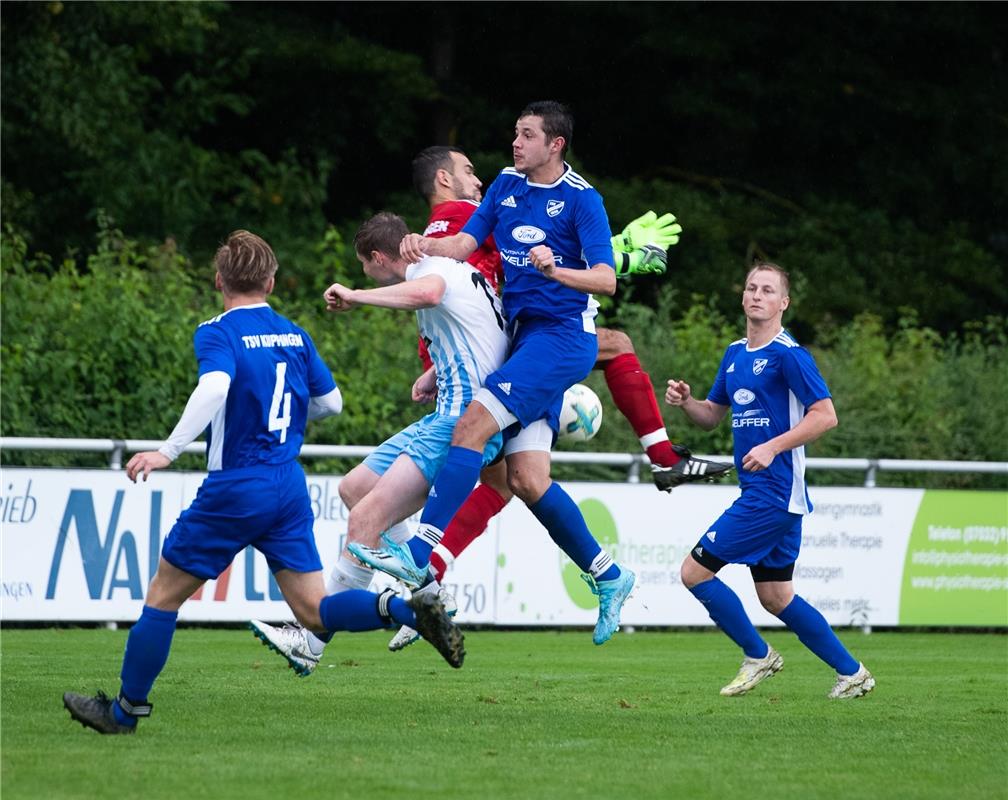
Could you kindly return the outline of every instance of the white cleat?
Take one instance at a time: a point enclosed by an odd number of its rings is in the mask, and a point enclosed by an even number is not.
[[[736,696],[748,692],[765,679],[773,675],[783,667],[783,657],[769,645],[767,656],[760,659],[746,657],[743,662],[735,678],[720,690],[721,696]]]
[[[448,616],[453,618],[456,614],[458,607],[454,596],[443,586],[434,581],[421,589],[414,591],[414,595],[433,591],[435,588]],[[412,628],[404,625],[388,643],[388,649],[394,652],[402,650],[420,639],[420,634]]]
[[[848,676],[837,674],[837,681],[833,688],[828,694],[829,699],[849,699],[864,696],[873,690],[876,682],[872,674],[865,668],[863,664],[859,664],[858,672]]]
[[[286,624],[279,628],[258,620],[249,621],[249,627],[257,638],[265,645],[285,658],[290,666],[299,677],[305,677],[311,674],[319,664],[320,656],[313,653],[308,643],[305,630],[302,626]]]

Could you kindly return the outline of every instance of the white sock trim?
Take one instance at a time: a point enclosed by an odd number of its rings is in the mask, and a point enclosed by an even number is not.
[[[612,556],[603,549],[593,560],[590,566],[589,571],[592,576],[597,578],[612,566],[614,562]]]
[[[655,444],[665,441],[670,441],[667,432],[663,427],[661,429],[654,431],[639,438],[642,448],[646,449]]]
[[[437,546],[440,542],[444,535],[443,531],[429,524],[421,524],[418,529],[416,536],[425,542],[429,544],[432,548]]]

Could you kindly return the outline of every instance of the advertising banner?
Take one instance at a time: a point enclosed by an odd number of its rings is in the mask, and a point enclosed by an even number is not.
[[[795,588],[835,626],[905,625],[1008,626],[1008,493],[865,488],[813,488],[814,513],[804,520],[803,542],[794,577]],[[146,483],[130,484],[122,471],[9,468],[3,471],[0,619],[7,621],[134,621],[139,615],[148,583],[156,570],[161,544],[179,513],[191,502],[205,474],[156,471]],[[649,484],[565,483],[601,544],[637,575],[637,585],[622,614],[624,626],[712,625],[704,607],[679,583],[679,564],[737,494],[735,487],[689,485],[665,495]],[[598,604],[577,568],[556,546],[529,510],[516,499],[491,521],[487,531],[453,564],[444,581],[457,599],[460,623],[512,626],[594,625]],[[291,620],[291,615],[261,555],[248,547],[216,581],[211,581],[180,610],[182,621]],[[335,562],[346,538],[348,512],[338,496],[339,476],[308,476],[319,553],[328,569]],[[780,623],[759,605],[747,567],[729,564],[718,576],[738,593],[757,626]],[[375,586],[392,583],[381,576]]]

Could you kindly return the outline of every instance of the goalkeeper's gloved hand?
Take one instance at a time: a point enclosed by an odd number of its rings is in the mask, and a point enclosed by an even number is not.
[[[651,210],[629,223],[620,234],[611,238],[615,253],[630,253],[649,244],[657,245],[665,249],[678,243],[682,227],[676,222],[676,218],[672,213],[667,213],[659,217]]]
[[[617,253],[615,258],[617,279],[631,275],[652,274],[663,274],[667,267],[667,251],[661,247],[653,244],[648,244],[629,253]]]

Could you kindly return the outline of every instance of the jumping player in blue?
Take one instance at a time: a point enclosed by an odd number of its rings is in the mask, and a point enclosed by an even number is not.
[[[514,168],[505,168],[490,186],[482,202],[459,234],[438,239],[411,234],[402,241],[401,255],[412,263],[428,254],[464,260],[493,232],[505,272],[503,306],[513,333],[512,350],[506,362],[488,378],[455,427],[450,452],[424,508],[417,534],[408,545],[416,567],[426,568],[433,547],[478,480],[485,443],[499,431],[504,431],[509,486],[528,506],[557,544],[582,570],[601,603],[593,640],[602,645],[618,628],[620,611],[635,582],[632,571],[620,568],[591,535],[576,504],[550,477],[550,451],[555,438],[564,390],[590,373],[599,352],[594,321],[597,305],[591,293],[614,294],[616,283],[610,228],[601,196],[563,160],[574,128],[570,112],[559,103],[549,101],[530,104],[517,121],[513,145]]]
[[[846,650],[819,611],[794,592],[792,577],[800,546],[802,518],[812,510],[805,481],[805,445],[838,424],[830,393],[813,359],[782,326],[782,316],[789,303],[789,275],[775,264],[757,263],[747,275],[742,303],[747,322],[747,336],[728,346],[706,401],[692,398],[690,386],[681,380],[669,380],[665,399],[701,428],[713,430],[731,410],[735,460],[742,494],[706,532],[680,567],[683,585],[704,604],[713,620],[745,653],[738,675],[720,691],[723,696],[742,695],[782,668],[784,659],[756,631],[736,594],[715,575],[727,563],[748,564],[761,605],[787,625],[812,652],[836,670],[836,682],[828,697],[836,699],[859,697],[871,691],[876,683],[871,673]]]
[[[269,244],[248,231],[235,231],[215,255],[216,285],[223,295],[225,312],[199,325],[193,338],[200,378],[173,433],[159,450],[135,454],[125,469],[132,482],[168,465],[207,427],[208,474],[191,505],[180,516],[164,541],[159,567],[150,584],[140,618],[130,630],[122,663],[120,692],[114,701],[102,692],[92,697],[66,692],[62,699],[72,718],[104,734],[134,733],[138,717],[150,716],[149,692],[167,660],[180,606],[207,580],[216,578],[247,545],[262,551],[288,604],[301,624],[317,632],[378,629],[394,623],[426,626],[431,634],[422,633],[454,667],[462,666],[462,637],[436,596],[413,598],[407,602],[389,592],[379,595],[359,589],[326,596],[313,533],[313,516],[304,473],[297,461],[307,421],[341,412],[341,394],[307,333],[271,309],[265,299],[274,288],[277,263]]]

